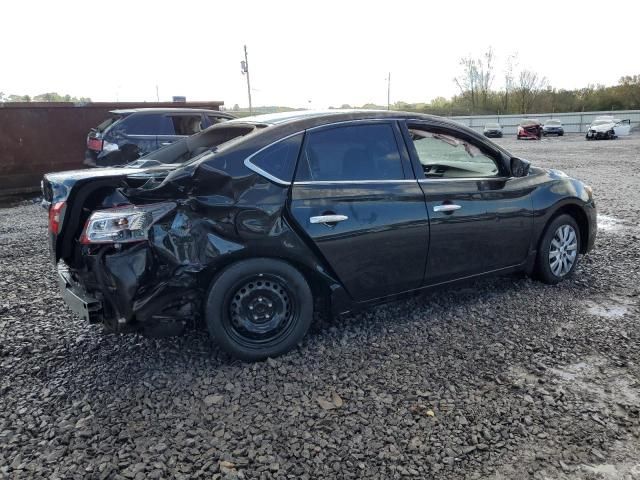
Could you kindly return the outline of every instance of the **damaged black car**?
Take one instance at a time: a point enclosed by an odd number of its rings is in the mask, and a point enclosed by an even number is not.
[[[64,299],[76,314],[113,332],[138,332],[152,336],[182,333],[185,328],[205,326],[211,336],[226,352],[249,361],[280,355],[294,348],[306,334],[315,313],[340,314],[432,287],[486,275],[522,271],[554,285],[574,272],[580,256],[593,248],[596,232],[596,208],[590,187],[558,171],[533,167],[469,128],[442,118],[411,113],[366,111],[304,112],[255,116],[221,123],[150,154],[125,167],[46,174],[43,181],[44,202],[49,211],[49,239]]]

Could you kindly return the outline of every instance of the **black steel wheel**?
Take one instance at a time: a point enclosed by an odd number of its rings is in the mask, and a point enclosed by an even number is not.
[[[294,348],[305,335],[310,325],[313,314],[313,298],[308,285],[302,274],[290,265],[278,260],[262,258],[242,261],[235,264],[223,271],[210,288],[205,314],[210,335],[216,340],[225,351],[239,358],[252,361],[280,355]]]

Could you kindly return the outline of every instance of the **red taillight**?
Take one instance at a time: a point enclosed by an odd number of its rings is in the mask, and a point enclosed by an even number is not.
[[[49,231],[54,234],[58,235],[60,225],[66,204],[65,202],[57,202],[50,207],[49,212]]]
[[[95,138],[88,138],[87,141],[87,147],[88,149],[100,152],[103,148],[103,140]]]

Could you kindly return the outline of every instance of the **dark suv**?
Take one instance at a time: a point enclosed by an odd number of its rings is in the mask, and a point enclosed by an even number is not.
[[[188,325],[203,323],[221,347],[240,358],[253,360],[278,355],[295,347],[306,334],[315,312],[343,313],[430,287],[489,274],[525,271],[550,284],[559,282],[574,272],[580,255],[592,249],[596,233],[596,210],[590,187],[558,171],[533,167],[469,128],[443,118],[404,112],[343,111],[330,113],[293,112],[240,119],[220,124],[159,150],[126,167],[46,174],[43,183],[45,202],[49,202],[49,236],[64,298],[70,307],[89,323],[99,323],[116,332],[141,332],[150,336],[181,332]]]
[[[161,147],[169,144],[183,137],[195,134],[212,125],[235,118],[234,116],[223,112],[213,110],[170,108],[163,109],[151,108],[141,108],[137,109],[113,110],[110,117],[91,130],[87,136],[85,157],[84,164],[91,167],[116,166],[128,163]]]

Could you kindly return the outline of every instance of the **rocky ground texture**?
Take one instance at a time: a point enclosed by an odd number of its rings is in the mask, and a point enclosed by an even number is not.
[[[339,478],[640,479],[640,259],[640,136],[611,141],[587,142],[580,135],[534,141],[497,140],[512,152],[541,166],[561,169],[593,185],[602,218],[595,251],[583,258],[573,278],[554,288],[522,277],[496,278],[436,291],[316,326],[299,349],[281,358],[251,365],[232,360],[211,344],[204,333],[193,332],[179,338],[155,340],[134,336],[109,336],[73,317],[60,299],[46,247],[46,218],[39,206],[25,203],[0,210],[0,478],[241,478],[284,479]]]

